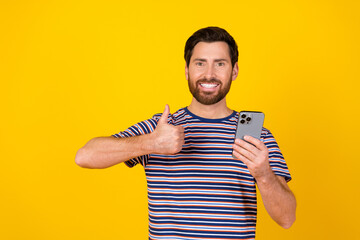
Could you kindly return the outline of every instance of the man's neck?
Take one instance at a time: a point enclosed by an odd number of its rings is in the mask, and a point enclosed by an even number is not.
[[[206,105],[199,103],[194,97],[191,103],[188,107],[188,110],[194,114],[198,116],[203,118],[214,119],[224,118],[232,114],[234,112],[226,106],[226,98],[223,99],[219,102],[215,104],[210,105]]]

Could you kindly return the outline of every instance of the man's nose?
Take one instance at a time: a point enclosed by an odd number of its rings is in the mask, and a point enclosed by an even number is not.
[[[213,66],[211,65],[209,65],[206,69],[205,76],[207,79],[211,79],[211,78],[215,77],[215,70]]]

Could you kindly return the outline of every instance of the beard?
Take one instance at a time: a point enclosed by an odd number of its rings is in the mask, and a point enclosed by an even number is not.
[[[188,84],[190,91],[195,99],[200,103],[206,105],[211,105],[217,103],[223,99],[224,99],[230,89],[232,81],[231,76],[230,79],[225,83],[224,87],[221,81],[215,78],[207,79],[206,78],[200,79],[195,82],[191,81],[190,77],[188,77]],[[200,83],[215,84],[219,84],[219,90],[217,93],[209,92],[201,92],[199,88]]]

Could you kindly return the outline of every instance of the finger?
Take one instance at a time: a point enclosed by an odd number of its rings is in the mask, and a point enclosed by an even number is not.
[[[233,155],[238,159],[242,161],[245,165],[249,167],[252,162],[241,154],[234,149],[233,151]]]
[[[185,139],[183,137],[182,142],[182,146],[186,145],[185,144]]]
[[[160,118],[158,123],[167,124],[168,122],[168,118],[170,111],[168,104],[166,104],[164,111],[161,116],[161,118]]]
[[[178,128],[181,135],[181,136],[185,136],[185,132],[183,127],[182,126],[178,126],[180,127]]]
[[[240,139],[235,139],[235,144],[236,144],[244,148],[254,154],[256,154],[259,150],[258,148],[253,145],[249,143],[244,140]]]
[[[235,144],[233,146],[233,150],[234,150],[240,154],[244,157],[251,161],[255,158],[255,155],[246,149],[242,147]]]
[[[177,128],[178,128],[180,132],[184,133],[184,127],[180,125],[178,125]]]
[[[268,151],[268,149],[264,142],[259,139],[255,138],[251,136],[245,136],[246,141],[251,142],[249,141],[253,141],[251,143],[255,145],[255,147],[261,151]]]
[[[246,135],[245,137],[244,135],[244,140],[249,141],[247,142],[251,143],[257,148],[261,150],[263,149],[262,142],[262,141],[258,139],[248,135]]]

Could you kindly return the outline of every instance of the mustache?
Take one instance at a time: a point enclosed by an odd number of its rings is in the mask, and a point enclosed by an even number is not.
[[[204,78],[200,79],[196,82],[200,84],[202,83],[213,84],[211,83],[221,84],[221,81],[220,80],[216,78],[212,78],[208,79],[207,78]]]

